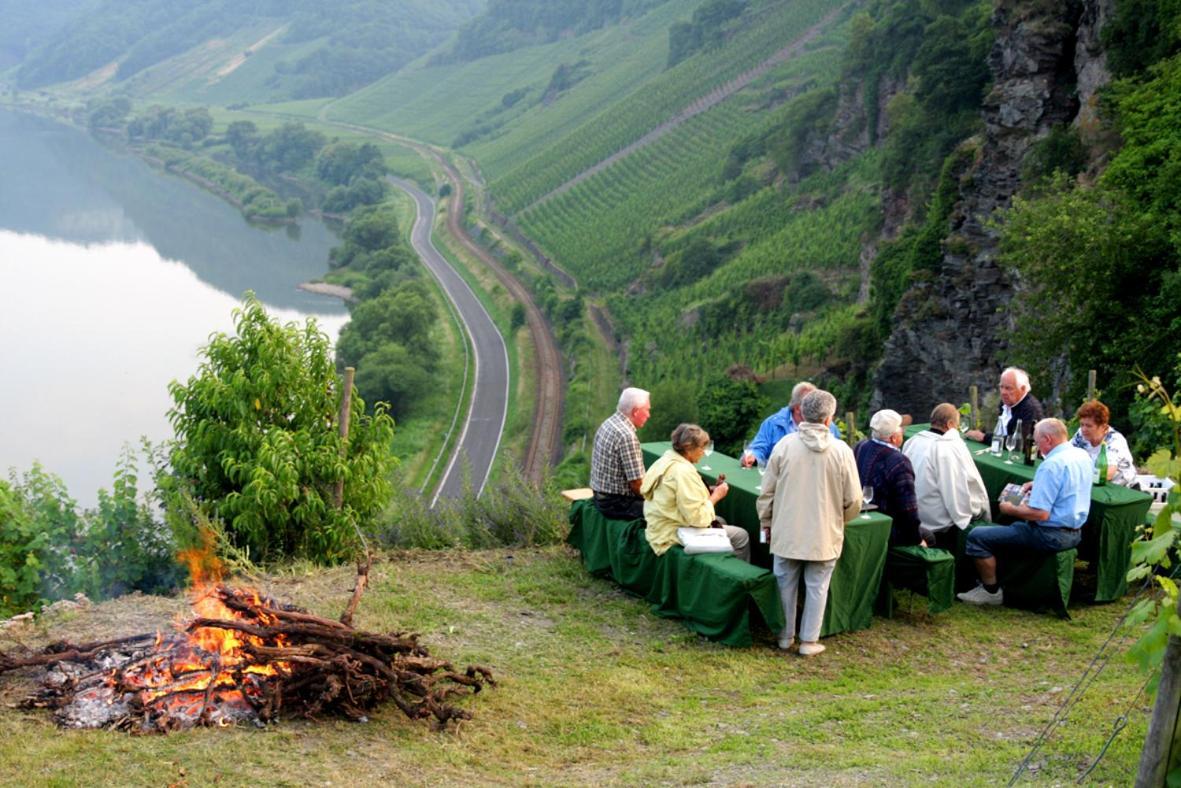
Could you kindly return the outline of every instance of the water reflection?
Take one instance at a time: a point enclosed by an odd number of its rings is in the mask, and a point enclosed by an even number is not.
[[[232,205],[178,178],[157,172],[136,157],[115,154],[79,130],[33,116],[0,111],[0,228],[82,243],[144,240],[168,259],[183,261],[204,282],[237,298],[252,288],[264,303],[278,307],[344,313],[343,305],[297,289],[296,284],[324,275],[329,250],[337,241],[331,231],[318,221],[303,220],[299,227],[258,228],[250,226]]]
[[[110,487],[114,464],[124,443],[137,445],[141,435],[155,442],[170,436],[168,382],[187,378],[197,367],[197,351],[214,331],[233,331],[232,312],[244,290],[253,289],[272,315],[287,322],[313,315],[333,340],[348,317],[339,301],[296,290],[297,283],[322,276],[334,237],[321,223],[306,222],[297,230],[250,228],[233,207],[177,178],[161,175],[133,158],[113,154],[79,131],[36,118],[0,111],[0,344],[5,371],[0,377],[0,477],[10,468],[25,470],[36,460],[61,477],[82,505],[94,505],[98,487]]]

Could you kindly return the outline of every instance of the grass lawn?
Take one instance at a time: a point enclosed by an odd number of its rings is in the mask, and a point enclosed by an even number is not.
[[[1121,615],[1124,604],[1075,608],[1072,622],[1008,609],[977,610],[963,605],[931,618],[921,599],[900,598],[900,614],[867,630],[829,638],[827,653],[808,660],[775,651],[768,633],[751,649],[729,649],[706,642],[674,622],[651,616],[646,604],[587,574],[571,550],[555,547],[534,550],[397,554],[376,565],[355,623],[366,630],[416,630],[437,657],[490,666],[501,685],[463,702],[475,718],[444,734],[405,719],[392,704],[362,725],[335,720],[286,720],[268,729],[199,730],[162,737],[58,730],[45,713],[13,708],[35,676],[25,672],[0,676],[0,783],[65,785],[479,783],[878,783],[997,784],[1006,781]],[[1072,782],[1091,760],[1144,679],[1117,655],[1033,762],[1037,782]],[[131,596],[75,612],[51,614],[33,631],[0,633],[0,651],[65,638],[74,642],[164,628],[185,606],[182,600]],[[351,586],[351,569],[291,570],[256,582],[276,597],[334,617],[344,608]],[[1129,782],[1146,728],[1147,701],[1141,699],[1092,779],[1104,783]]]

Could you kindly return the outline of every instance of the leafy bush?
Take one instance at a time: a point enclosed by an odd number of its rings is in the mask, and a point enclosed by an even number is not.
[[[351,429],[346,442],[337,433],[340,387],[329,352],[329,341],[311,318],[302,326],[274,321],[251,293],[234,311],[235,335],[216,334],[202,350],[201,369],[184,384],[174,381],[169,388],[176,406],[168,413],[176,436],[169,449],[170,471],[156,479],[168,505],[176,508],[187,494],[208,516],[222,520],[234,547],[248,551],[253,561],[297,557],[328,563],[351,558],[358,545],[358,530],[384,507],[389,497],[388,469],[393,461],[389,449],[394,424],[381,406],[369,417],[359,396],[351,398]],[[333,502],[337,482],[344,482],[341,506]]]
[[[18,477],[14,474],[7,483],[0,480],[0,616],[36,608],[44,603],[82,592],[92,599],[110,598],[135,590],[154,593],[171,590],[177,586],[181,572],[173,558],[174,548],[168,530],[154,518],[147,502],[140,499],[137,486],[135,454],[126,450],[117,464],[112,491],[99,490],[97,507],[80,512],[60,479],[36,465]]]
[[[467,478],[462,498],[455,500],[440,500],[433,510],[417,492],[407,488],[401,480],[396,481],[393,501],[379,529],[379,538],[384,546],[396,548],[444,549],[454,547],[477,549],[506,546],[538,546],[560,542],[567,533],[567,505],[559,495],[556,480],[550,476],[537,485],[523,477],[515,461],[509,458],[499,480],[487,486],[478,498]]]

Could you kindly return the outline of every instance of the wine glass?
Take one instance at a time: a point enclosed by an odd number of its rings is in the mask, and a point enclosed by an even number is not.
[[[1013,464],[1012,456],[1017,446],[1017,434],[1015,431],[1005,436],[1004,444],[1008,454],[1005,461],[1006,464]]]
[[[745,441],[743,445],[743,450],[740,456],[740,467],[743,467],[742,462],[747,456],[751,456],[753,459],[753,455],[751,447],[752,445],[751,441]]]
[[[707,458],[713,454],[714,448],[714,444],[712,440],[707,442],[704,448],[704,454]],[[713,469],[707,464],[702,466],[702,470],[708,471]]]
[[[863,512],[868,512],[868,508],[872,501],[874,496],[874,489],[870,484],[862,487],[862,495],[863,499],[861,508]],[[866,513],[861,516],[865,519],[869,519],[869,515]]]

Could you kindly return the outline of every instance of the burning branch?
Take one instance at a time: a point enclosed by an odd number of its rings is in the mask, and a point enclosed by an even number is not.
[[[473,665],[459,674],[449,662],[432,657],[413,633],[370,633],[354,629],[349,622],[366,583],[369,561],[358,569],[358,581],[341,622],[279,604],[255,593],[217,585],[206,590],[194,605],[199,614],[180,633],[164,637],[154,634],[76,645],[57,643],[32,656],[17,657],[0,653],[0,672],[35,665],[51,666],[41,690],[25,705],[52,708],[59,723],[71,727],[106,727],[145,733],[247,721],[265,725],[285,714],[309,717],[335,713],[357,721],[386,701],[394,702],[409,719],[433,718],[440,729],[453,720],[470,719],[470,713],[452,704],[451,700],[495,684],[489,669]]]

